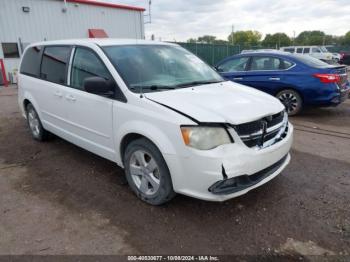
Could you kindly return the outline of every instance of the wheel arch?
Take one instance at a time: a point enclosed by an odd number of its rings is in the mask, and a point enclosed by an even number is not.
[[[116,159],[119,165],[124,166],[123,159],[126,148],[129,143],[135,140],[140,138],[144,138],[148,140],[156,146],[159,150],[163,156],[166,162],[165,154],[175,154],[175,146],[171,143],[171,139],[166,135],[164,133],[161,129],[149,123],[141,121],[133,121],[133,122],[125,124],[120,130],[117,135],[116,141],[117,149],[118,147]]]
[[[303,95],[300,91],[295,88],[296,87],[290,86],[291,87],[287,86],[289,87],[284,87],[278,88],[274,95],[276,97],[278,96],[276,95],[282,91],[287,90],[292,90],[297,93],[298,93],[301,98],[303,103],[304,103],[305,100]]]

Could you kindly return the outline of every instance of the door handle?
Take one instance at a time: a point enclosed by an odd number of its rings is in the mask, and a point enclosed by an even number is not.
[[[234,77],[233,80],[243,80],[243,77]]]
[[[75,100],[76,102],[76,98],[74,96],[70,95],[66,95],[66,99],[74,102]]]
[[[270,78],[269,79],[269,80],[278,81],[281,79],[277,77],[272,77]]]
[[[56,96],[60,98],[62,98],[63,94],[61,92],[57,91],[55,93],[54,91],[54,96]]]

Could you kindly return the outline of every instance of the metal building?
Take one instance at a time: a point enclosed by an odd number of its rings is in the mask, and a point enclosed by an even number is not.
[[[0,0],[0,66],[3,59],[6,74],[6,78],[18,69],[19,60],[26,46],[31,43],[40,41],[62,39],[96,37],[125,38],[135,38],[139,39],[144,38],[144,29],[143,12],[145,9],[138,7],[100,2],[92,0]],[[0,83],[1,83],[1,72],[0,67]]]

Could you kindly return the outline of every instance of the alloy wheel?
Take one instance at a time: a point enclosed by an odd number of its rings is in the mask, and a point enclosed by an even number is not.
[[[287,111],[288,114],[292,114],[298,109],[300,105],[299,104],[298,98],[292,93],[282,93],[278,98],[282,103],[285,107]]]
[[[37,114],[34,109],[34,108],[30,107],[28,111],[28,120],[29,126],[33,135],[33,136],[38,137],[40,136],[40,121]]]
[[[142,150],[138,150],[133,152],[130,158],[129,164],[129,168],[132,179],[139,191],[148,196],[153,195],[157,192],[160,186],[160,170],[156,162],[152,156],[148,153]]]

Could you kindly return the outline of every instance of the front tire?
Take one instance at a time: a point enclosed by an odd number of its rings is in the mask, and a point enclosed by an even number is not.
[[[33,138],[38,141],[45,141],[47,140],[49,136],[49,132],[44,129],[40,120],[39,116],[36,111],[32,104],[29,103],[26,108],[27,122],[31,133]]]
[[[157,147],[151,142],[145,138],[141,138],[131,142],[127,147],[124,156],[124,164],[126,176],[129,185],[136,195],[142,200],[152,205],[160,205],[171,200],[176,194],[173,190],[172,182],[169,170],[161,153]]]
[[[301,96],[295,91],[291,89],[285,89],[287,90],[283,90],[276,95],[276,96],[281,102],[284,105],[289,116],[293,116],[298,114],[302,110],[303,104],[303,102]]]

